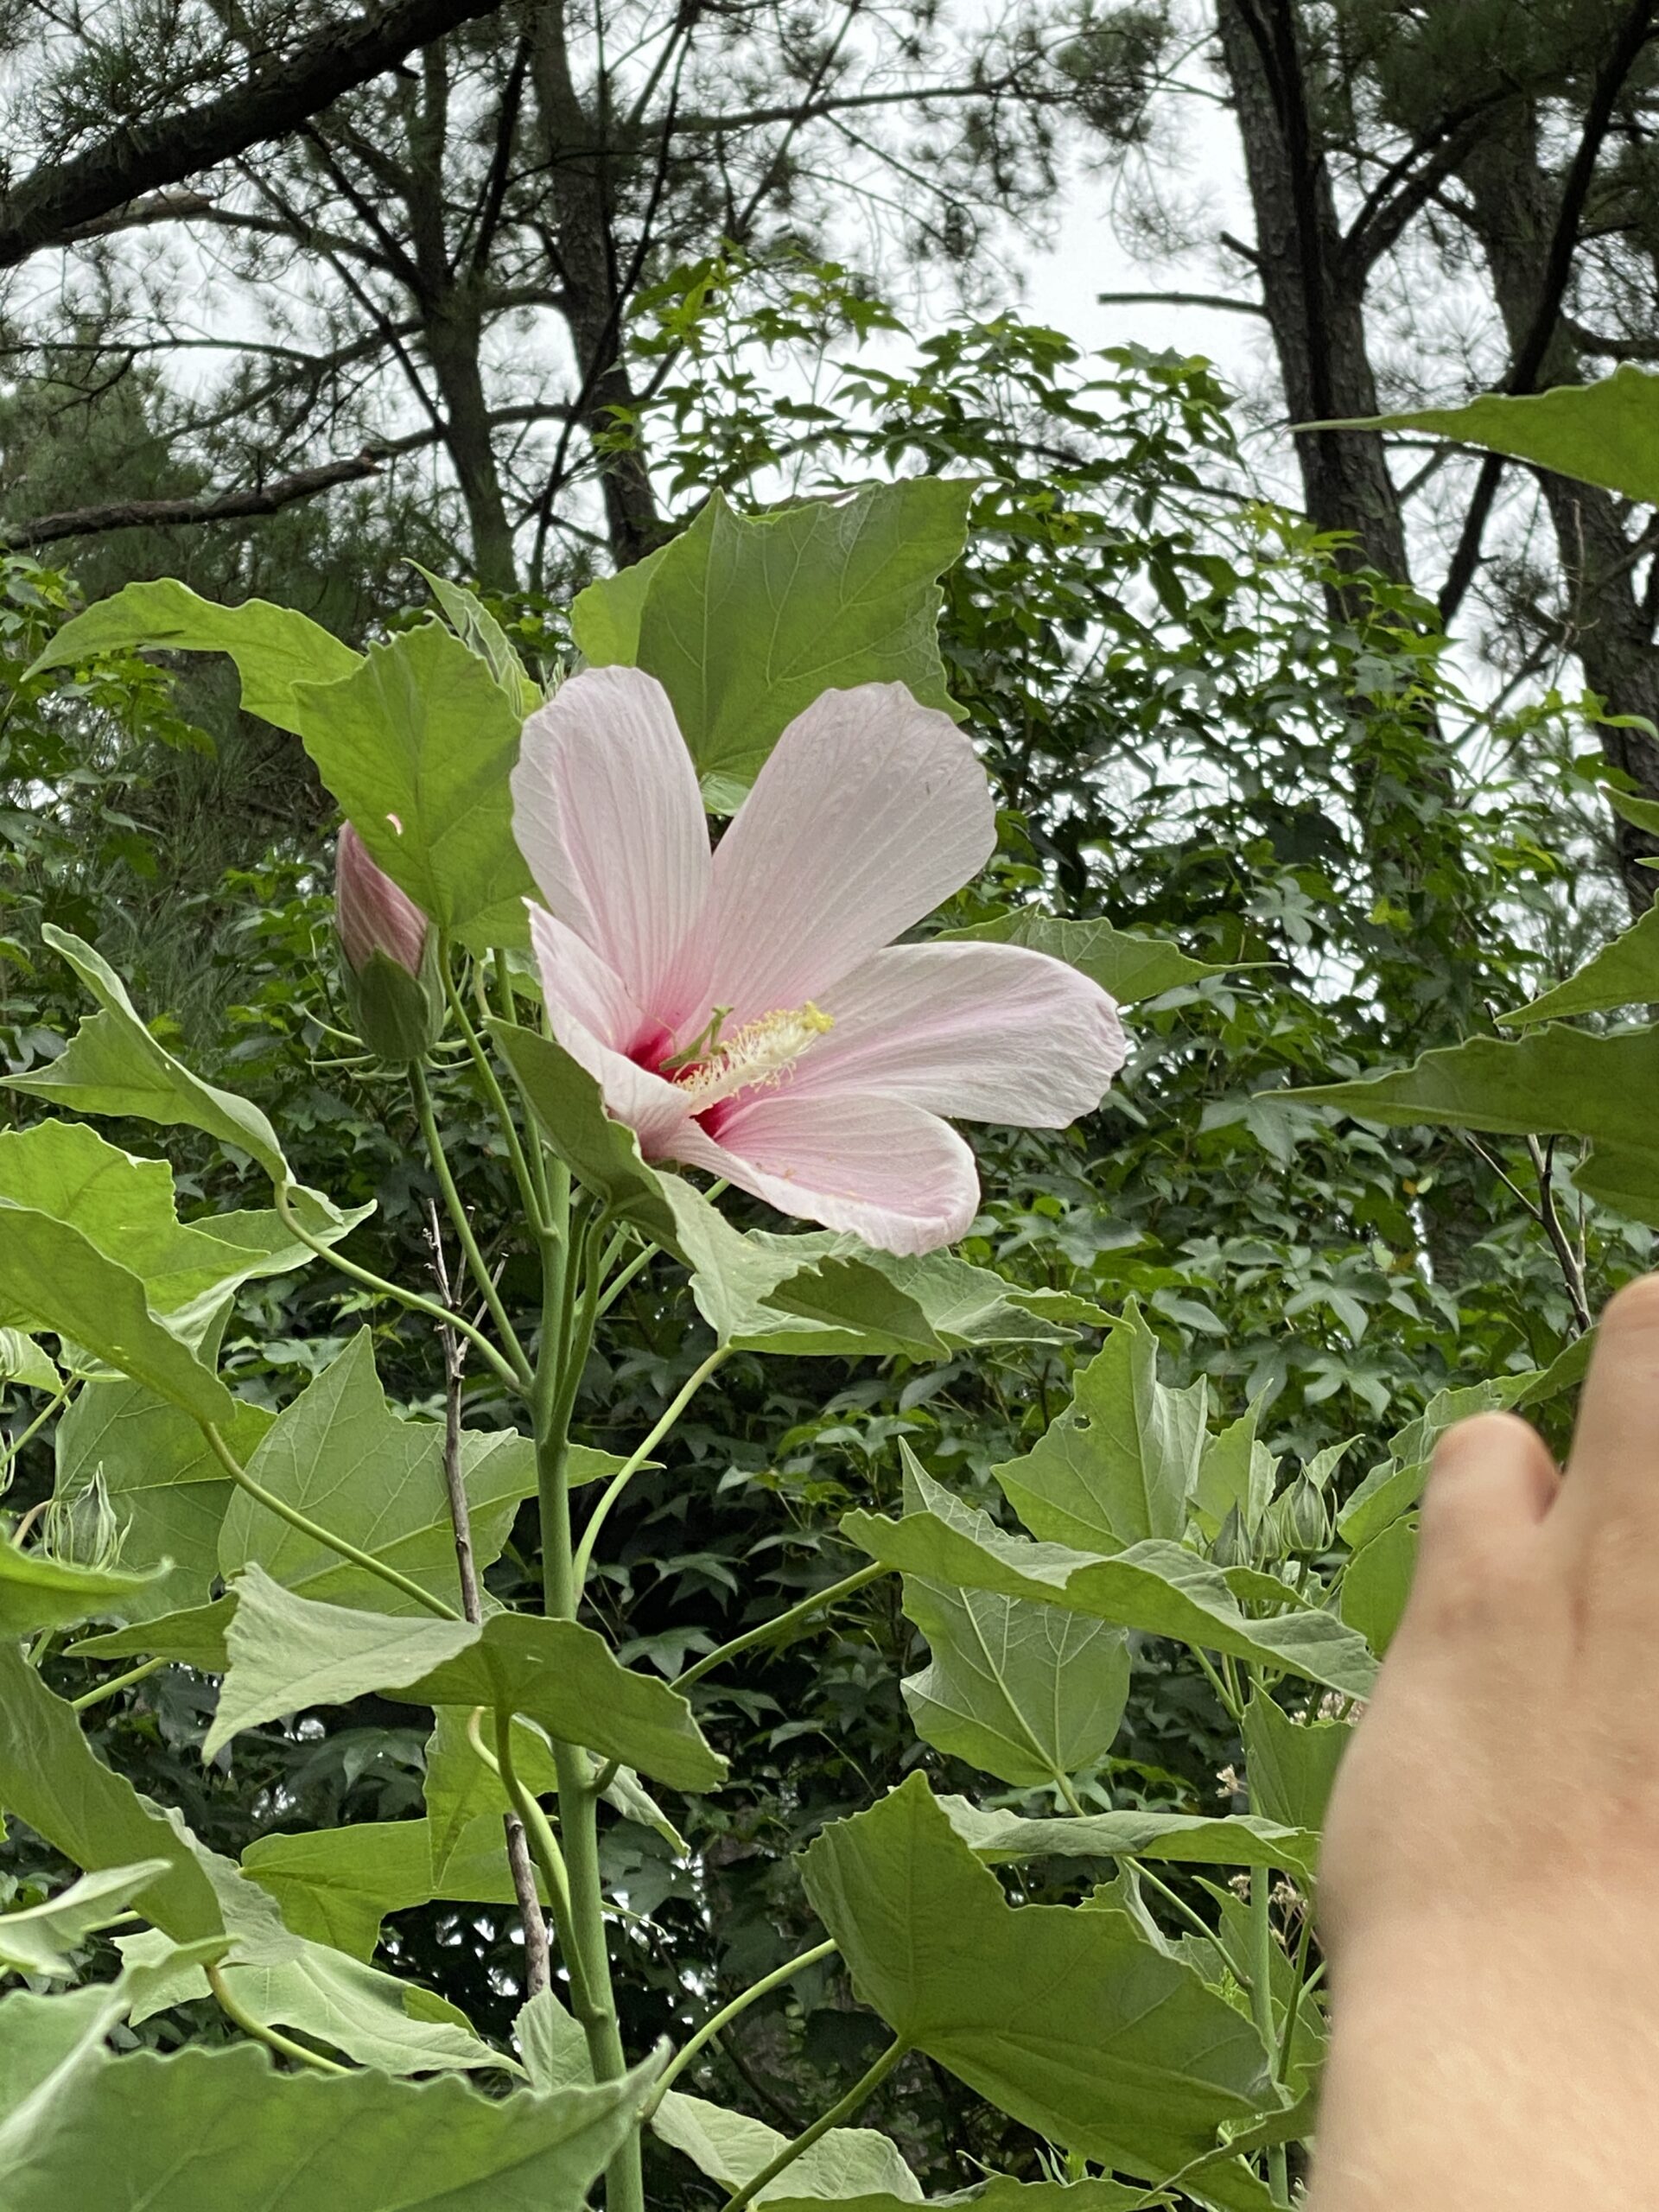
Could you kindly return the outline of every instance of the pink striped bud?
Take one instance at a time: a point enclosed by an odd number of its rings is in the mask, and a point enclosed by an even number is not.
[[[372,860],[354,827],[349,822],[343,826],[338,841],[336,877],[336,918],[340,941],[348,967],[360,976],[376,952],[383,953],[412,976],[420,976],[429,930],[427,917]]]

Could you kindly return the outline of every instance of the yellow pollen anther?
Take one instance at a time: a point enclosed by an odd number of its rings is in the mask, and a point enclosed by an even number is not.
[[[715,1044],[701,1064],[671,1077],[685,1096],[693,1113],[701,1113],[715,1103],[750,1089],[776,1087],[817,1039],[834,1027],[834,1020],[810,1001],[799,1008],[777,1010],[744,1025]]]

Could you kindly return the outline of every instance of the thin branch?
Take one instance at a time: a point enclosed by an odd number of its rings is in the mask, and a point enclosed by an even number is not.
[[[126,501],[60,512],[17,524],[0,526],[0,542],[18,548],[136,528],[185,526],[269,516],[289,505],[344,484],[376,476],[380,457],[365,451],[350,459],[300,471],[263,486],[204,499]]]
[[[1264,318],[1268,310],[1260,303],[1216,294],[1153,290],[1096,293],[1096,303],[1105,305],[1154,304],[1204,308]]]
[[[1525,1140],[1538,1181],[1539,1199],[1536,1211],[1556,1257],[1574,1313],[1575,1335],[1581,1336],[1592,1329],[1592,1320],[1580,1258],[1560,1221],[1553,1183],[1553,1164],[1556,1139],[1552,1135],[1547,1147],[1541,1147],[1536,1137],[1529,1135]]]
[[[1652,33],[1656,0],[1636,0],[1595,83],[1579,145],[1565,181],[1557,221],[1546,261],[1537,307],[1503,390],[1516,396],[1533,391],[1557,329],[1579,244],[1584,211],[1618,96]],[[1482,538],[1495,499],[1504,464],[1503,456],[1490,454],[1483,463],[1471,502],[1437,604],[1441,625],[1448,627],[1478,567]]]

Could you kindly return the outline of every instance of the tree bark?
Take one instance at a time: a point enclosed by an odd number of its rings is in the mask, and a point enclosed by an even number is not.
[[[1659,725],[1659,652],[1656,651],[1653,622],[1636,588],[1635,561],[1612,494],[1541,470],[1537,475],[1554,526],[1570,601],[1564,640],[1580,661],[1586,681],[1614,716],[1641,716]],[[1535,114],[1518,99],[1471,149],[1459,170],[1470,195],[1472,223],[1485,256],[1497,306],[1512,346],[1522,346],[1536,315],[1544,259],[1555,226],[1558,190],[1540,159]],[[1639,915],[1653,902],[1656,873],[1640,863],[1659,851],[1659,841],[1618,818],[1612,828],[1618,867],[1632,912]],[[1605,728],[1600,734],[1609,761],[1630,776],[1642,796],[1659,800],[1659,747],[1638,728]],[[1583,380],[1580,359],[1566,321],[1559,320],[1534,385],[1539,390]]]
[[[623,353],[623,327],[628,284],[620,263],[615,220],[615,190],[623,159],[585,108],[572,77],[567,38],[566,0],[539,0],[533,17],[531,72],[549,194],[550,220],[579,378],[577,415],[591,435],[601,436],[614,428],[612,408],[631,406],[635,397]],[[619,569],[633,563],[661,541],[661,518],[642,454],[626,450],[601,454],[600,477],[612,555]]]
[[[1217,0],[1217,30],[1243,144],[1256,233],[1255,261],[1292,423],[1365,416],[1379,411],[1364,324],[1365,268],[1344,249],[1327,161],[1311,118],[1294,0]],[[1347,533],[1354,542],[1344,565],[1367,565],[1401,582],[1410,581],[1402,515],[1380,436],[1369,431],[1299,433],[1295,443],[1307,512],[1319,530]]]

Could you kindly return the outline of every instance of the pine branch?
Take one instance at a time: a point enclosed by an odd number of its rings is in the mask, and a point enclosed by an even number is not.
[[[239,84],[193,106],[143,122],[125,124],[80,155],[41,165],[0,199],[0,267],[13,266],[147,194],[162,190],[290,130],[455,27],[493,13],[499,0],[379,0],[379,3],[323,29],[286,53],[260,57]]]

